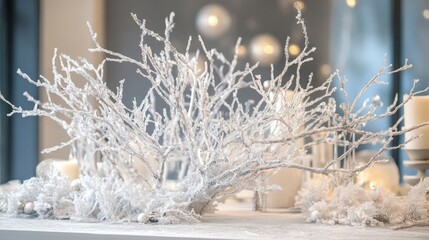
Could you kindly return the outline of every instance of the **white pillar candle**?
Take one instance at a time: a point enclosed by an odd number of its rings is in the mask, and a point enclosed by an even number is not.
[[[284,110],[285,106],[284,107],[284,102],[288,102],[293,100],[294,92],[289,90],[286,90],[284,94],[284,101],[281,100],[281,95],[277,96],[277,98],[279,99],[275,100],[274,105],[273,103],[276,112],[280,112]],[[278,135],[281,133],[281,129],[280,128],[282,124],[280,123],[273,123],[270,130],[271,134]],[[272,101],[275,96],[275,94],[274,93],[270,93],[270,97]],[[284,116],[285,123],[286,122],[288,122],[288,118],[291,116]]]
[[[413,96],[404,106],[404,126],[405,128],[420,124],[429,121],[429,96]],[[405,149],[429,149],[429,126],[425,126],[410,132],[405,133],[405,142],[415,136],[422,135],[421,137],[410,142],[406,144]],[[404,98],[408,97],[406,94]]]
[[[271,176],[267,180],[267,184],[272,185],[276,185],[281,186],[282,190],[266,193],[264,200],[265,201],[264,206],[267,208],[284,208],[293,207],[295,203],[295,197],[301,187],[302,174],[302,170],[289,168],[281,168]]]
[[[311,147],[313,148],[312,149],[312,162],[314,167],[324,167],[329,161],[333,160],[334,151],[332,143],[321,142]]]
[[[271,176],[267,180],[267,184],[272,185],[276,185],[281,186],[282,190],[265,194],[264,199],[264,207],[269,208],[282,208],[293,207],[295,202],[295,197],[301,186],[302,178],[302,170],[296,169],[285,168],[281,168]],[[276,124],[274,123],[270,130],[271,134],[278,136],[282,133],[281,124]],[[283,111],[285,107],[284,102],[279,98],[274,104],[275,108],[277,112]],[[292,101],[294,96],[294,92],[287,90],[284,94],[285,102]],[[304,143],[304,139],[299,139],[297,144],[302,146]],[[288,116],[285,116],[285,121],[288,121]],[[270,97],[274,97],[273,93]]]
[[[67,177],[71,180],[73,180],[79,178],[79,167],[78,163],[76,159],[72,159],[74,160],[56,160],[52,161],[52,166],[60,172],[63,176]]]

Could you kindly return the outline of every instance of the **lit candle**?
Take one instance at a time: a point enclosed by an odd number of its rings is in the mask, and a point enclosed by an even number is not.
[[[79,167],[78,163],[76,159],[72,159],[74,160],[55,160],[51,162],[52,166],[60,172],[62,176],[68,177],[71,181],[72,180],[79,178]]]
[[[374,164],[370,167],[360,172],[357,177],[357,181],[361,186],[371,190],[375,190],[380,187],[385,190],[390,191],[395,193],[398,191],[400,178],[399,170],[396,164],[392,158],[388,156],[382,155],[376,159],[386,159],[386,162],[379,162]],[[357,163],[362,165],[367,163],[375,153],[369,150],[365,150],[358,153],[356,157]]]
[[[368,189],[374,190],[380,187],[385,190],[390,191],[395,193],[398,191],[399,183],[399,171],[395,163],[391,160],[386,163],[377,163],[366,169],[358,174],[357,179],[358,183],[362,186]]]

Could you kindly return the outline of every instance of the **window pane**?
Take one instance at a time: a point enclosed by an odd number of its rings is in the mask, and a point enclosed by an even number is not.
[[[331,29],[331,58],[333,69],[339,69],[341,75],[347,78],[346,90],[349,92],[349,98],[353,99],[357,95],[359,90],[373,77],[382,66],[385,54],[388,54],[386,60],[388,64],[393,62],[392,41],[391,8],[391,0],[385,0],[376,1],[370,0],[348,1],[340,0],[334,0]],[[367,94],[369,98],[375,95],[379,95],[386,106],[392,102],[392,88],[384,85],[378,85],[370,88]],[[369,124],[365,127],[375,130],[387,129],[391,124],[391,119],[381,119],[379,121]],[[337,97],[341,99],[345,99],[343,95],[339,93]],[[364,99],[360,101],[359,105],[362,106]],[[367,146],[363,147],[372,147],[375,151],[376,147]],[[388,79],[383,80],[392,82]]]
[[[413,1],[402,1],[402,54],[403,58],[407,58],[413,66],[411,69],[403,73],[401,81],[402,94],[409,91],[412,85],[413,79],[419,79],[418,90],[424,89],[424,88],[429,86],[429,72],[428,68],[429,58],[429,1],[425,0],[417,0]],[[405,174],[411,175],[415,175],[416,171],[407,168],[403,168]],[[401,152],[402,159],[406,160],[409,159],[404,150]],[[426,108],[421,111],[429,111],[429,105]]]
[[[0,30],[1,34],[0,41],[0,88],[5,98],[17,105],[27,108],[31,108],[32,106],[21,93],[26,91],[37,98],[38,93],[38,89],[34,86],[28,83],[21,77],[16,74],[16,69],[20,68],[34,79],[37,79],[38,73],[38,50],[39,46],[38,41],[38,7],[39,1],[35,0],[16,0],[12,1],[0,0],[0,17],[1,21]],[[34,176],[38,153],[37,146],[37,133],[38,125],[37,118],[23,118],[20,116],[7,117],[6,114],[10,111],[10,107],[2,101],[0,104],[0,181],[3,182],[12,179],[27,179],[32,176]]]
[[[0,90],[4,93],[6,89],[5,79],[7,78],[6,73],[7,62],[6,61],[6,48],[7,50],[6,41],[6,28],[5,21],[6,15],[5,4],[5,0],[0,0]],[[6,155],[7,148],[6,144],[7,138],[5,123],[6,125],[6,112],[5,105],[2,101],[0,104],[0,184],[6,181],[7,176],[6,171],[7,167],[6,162]]]

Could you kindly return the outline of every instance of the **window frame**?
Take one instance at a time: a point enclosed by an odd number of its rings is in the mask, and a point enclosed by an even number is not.
[[[17,105],[29,108],[31,105],[22,94],[27,92],[38,98],[38,91],[37,87],[28,83],[19,76],[15,71],[19,68],[33,78],[38,78],[39,72],[39,0],[0,0],[1,12],[0,28],[1,33],[0,48],[0,89],[5,98]],[[0,107],[0,184],[13,179],[25,180],[35,175],[35,169],[38,162],[38,117],[23,118],[17,115],[11,117],[7,117],[7,113],[11,111],[10,107],[1,100]]]

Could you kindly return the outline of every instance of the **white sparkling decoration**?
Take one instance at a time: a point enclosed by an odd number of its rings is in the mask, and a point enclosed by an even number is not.
[[[74,190],[79,190],[81,185],[80,179],[74,179],[71,183],[71,188]]]
[[[254,61],[259,63],[264,66],[268,66],[277,62],[282,54],[282,50],[279,41],[273,36],[269,34],[260,34],[253,38],[250,43],[250,52],[251,56]]]
[[[399,219],[404,223],[428,221],[426,193],[429,183],[429,178],[411,189],[406,198],[393,198],[377,202],[379,190],[367,190],[354,183],[356,174],[381,161],[379,157],[383,152],[403,147],[407,142],[396,146],[391,144],[393,137],[426,125],[426,123],[399,129],[400,120],[388,129],[372,130],[361,126],[395,114],[414,95],[428,90],[414,91],[417,80],[403,102],[397,99],[383,110],[378,98],[373,98],[369,106],[357,106],[373,85],[384,84],[380,79],[389,79],[389,75],[412,67],[406,62],[399,69],[391,69],[390,65],[384,64],[376,75],[353,98],[348,96],[344,81],[337,70],[322,83],[313,87],[313,74],[303,76],[300,71],[312,58],[315,48],[310,47],[305,24],[299,11],[296,22],[303,29],[304,41],[301,52],[293,58],[270,40],[264,40],[267,54],[285,53],[285,61],[280,71],[273,71],[267,80],[256,74],[258,65],[238,64],[238,56],[228,59],[215,49],[207,49],[202,39],[198,39],[198,46],[206,61],[202,72],[196,55],[190,53],[192,38],[183,54],[169,40],[174,26],[172,13],[166,20],[166,29],[163,36],[146,28],[145,22],[132,15],[141,32],[139,45],[141,53],[138,60],[107,49],[101,46],[89,25],[94,44],[90,52],[101,53],[105,58],[101,64],[94,65],[81,58],[77,60],[55,51],[52,62],[53,81],[42,76],[35,81],[18,69],[18,74],[49,96],[44,103],[27,93],[23,94],[34,106],[28,109],[15,105],[0,95],[0,99],[9,104],[12,110],[9,115],[19,114],[24,117],[37,116],[47,117],[60,125],[68,133],[70,140],[42,152],[50,152],[67,146],[71,147],[70,159],[77,162],[79,172],[75,171],[78,181],[73,179],[49,162],[38,168],[38,176],[14,187],[0,188],[0,213],[19,217],[25,208],[24,203],[34,202],[34,217],[83,221],[135,222],[167,224],[185,222],[198,222],[204,214],[215,211],[218,203],[243,190],[250,190],[262,193],[277,187],[263,184],[275,168],[292,168],[326,176],[315,190],[302,194],[301,203],[310,220],[332,223],[373,225],[396,222],[396,212],[403,213]],[[114,91],[108,88],[104,80],[104,64],[108,62],[132,64],[150,87],[142,92],[142,101],[133,100],[131,107],[123,104],[124,79]],[[334,157],[321,165],[313,166],[303,162],[311,146],[320,142],[334,145]],[[354,165],[354,152],[360,145],[381,142],[379,149],[362,165]],[[341,81],[339,94],[345,94],[344,102],[337,103],[331,96],[338,90],[332,86],[335,79]],[[254,99],[244,101],[237,97],[241,91],[253,91]],[[321,133],[328,133],[323,139],[307,143],[303,141]],[[172,167],[176,170],[177,180],[173,185],[168,178]],[[150,45],[154,40],[164,47],[156,52]],[[75,84],[75,79],[86,81],[82,84]],[[284,50],[290,47],[288,37]],[[346,151],[335,151],[342,146]],[[236,53],[240,45],[238,40],[236,47]],[[165,108],[157,109],[158,103]],[[339,168],[341,162],[347,167]],[[290,91],[292,98],[286,96]]]
[[[231,25],[231,17],[229,12],[222,6],[218,4],[210,4],[203,7],[198,13],[196,19],[196,26],[199,33],[208,38],[218,38],[224,34],[230,29]]]
[[[24,210],[23,210],[25,214],[32,214],[34,211],[34,207],[35,207],[33,202],[29,202],[24,205]]]
[[[138,215],[137,219],[139,223],[145,223],[147,222],[147,218],[145,213],[142,213]]]
[[[337,224],[360,226],[381,226],[386,223],[391,225],[395,229],[414,226],[429,226],[429,201],[427,198],[427,194],[429,187],[429,178],[423,180],[410,190],[406,196],[399,196],[375,186],[371,189],[362,188],[358,183],[354,184],[350,183],[343,185],[334,184],[340,178],[324,178],[322,182],[320,179],[313,181],[307,182],[306,186],[301,190],[297,198],[297,206],[301,207],[306,215],[308,222],[312,222],[323,223],[332,225]]]

